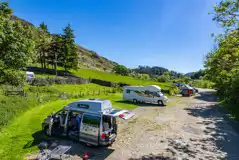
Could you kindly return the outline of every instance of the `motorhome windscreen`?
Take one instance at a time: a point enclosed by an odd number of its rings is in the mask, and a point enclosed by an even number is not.
[[[99,127],[100,123],[100,117],[91,115],[84,115],[83,119],[83,123],[86,124],[97,127]]]

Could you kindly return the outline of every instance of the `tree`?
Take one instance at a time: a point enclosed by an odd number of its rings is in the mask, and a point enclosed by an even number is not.
[[[48,48],[50,44],[52,39],[51,40],[51,36],[48,30],[48,29],[47,25],[43,22],[42,22],[39,27],[38,30],[38,37],[37,46],[36,46],[38,54],[37,58],[38,60],[41,64],[42,68],[46,68],[47,61],[47,57],[49,53],[47,52],[49,52]]]
[[[129,75],[129,69],[123,65],[117,65],[113,68],[113,72],[117,74],[119,74],[125,76]]]
[[[228,102],[236,104],[239,104],[239,74],[239,0],[222,0],[219,4],[214,7],[213,20],[220,24],[225,30],[225,33],[218,36],[216,40],[217,44],[215,49],[208,53],[206,57],[205,64],[206,72],[205,78],[206,78],[214,82],[216,87],[218,88],[218,93]]]
[[[35,44],[32,38],[32,31],[30,27],[28,26],[22,26],[22,24],[18,21],[13,21],[10,19],[11,13],[12,15],[12,10],[9,8],[7,3],[2,2],[1,4],[0,2],[0,72],[1,72],[0,76],[1,82],[6,82],[13,85],[19,85],[23,84],[24,80],[24,75],[25,75],[21,70],[25,68],[31,59],[32,55],[35,51]]]
[[[63,38],[64,55],[63,57],[64,57],[63,65],[65,69],[65,73],[69,68],[76,69],[77,69],[78,65],[78,56],[77,49],[76,47],[74,37],[75,39],[74,32],[71,28],[70,24],[69,24],[62,30],[64,31]]]
[[[228,31],[230,31],[236,29],[238,30],[239,26],[239,1],[237,0],[222,0],[221,2],[214,7],[214,12],[212,13],[213,15],[213,20],[219,23],[219,25],[220,25]]]
[[[64,48],[62,47],[63,45],[63,39],[61,35],[53,35],[52,37],[52,41],[49,46],[48,49],[48,55],[47,60],[48,58],[48,63],[52,65],[53,66],[54,66],[56,76],[57,78],[57,67],[60,63],[60,66],[64,61],[64,53],[63,55]]]

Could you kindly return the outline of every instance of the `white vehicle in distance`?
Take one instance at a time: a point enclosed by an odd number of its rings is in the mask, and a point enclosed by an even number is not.
[[[162,106],[163,106],[168,102],[168,98],[165,96],[163,94],[160,87],[156,85],[152,85],[148,86],[125,86],[123,90],[123,99],[128,101],[132,101],[136,103],[138,102],[147,103],[158,104]]]
[[[26,74],[26,81],[29,82],[33,81],[35,79],[35,75],[34,72],[31,72],[27,71]]]

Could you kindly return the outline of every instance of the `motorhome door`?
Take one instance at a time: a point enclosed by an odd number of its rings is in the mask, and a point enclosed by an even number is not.
[[[84,142],[88,144],[95,145],[97,146],[99,141],[99,137],[100,125],[101,119],[100,115],[84,113],[82,117],[80,129],[80,136],[79,134],[80,141]]]

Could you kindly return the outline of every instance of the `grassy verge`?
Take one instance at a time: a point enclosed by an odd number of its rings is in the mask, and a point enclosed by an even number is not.
[[[27,94],[27,97],[15,96],[6,96],[3,94],[3,90],[4,89],[0,88],[0,129],[7,125],[11,120],[19,115],[20,115],[29,109],[33,108],[33,107],[41,105],[45,103],[61,99],[70,99],[75,98],[90,97],[95,98],[93,97],[106,96],[115,92],[117,91],[109,87],[106,87],[94,84],[82,84],[80,85],[56,85],[40,87],[30,86],[25,86],[25,90]]]
[[[232,104],[226,104],[224,103],[222,104],[225,109],[226,109],[229,114],[230,112],[231,117],[229,117],[235,120],[239,121],[239,109],[238,105]]]
[[[51,113],[60,110],[62,107],[70,102],[77,100],[75,99],[69,99],[65,100],[59,100],[52,102],[47,103],[31,109],[14,119],[11,124],[1,130],[0,135],[0,155],[1,159],[5,160],[17,160],[22,159],[25,154],[30,152],[37,151],[37,145],[39,142],[36,143],[33,136],[41,130],[41,124],[45,117]],[[122,100],[121,94],[117,93],[117,94],[108,95],[103,95],[98,98],[108,99],[112,101],[114,107],[120,109],[132,109],[136,107],[136,104],[128,103],[123,103]]]

